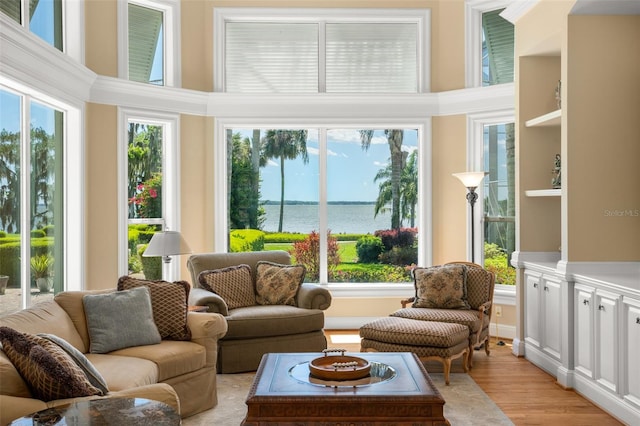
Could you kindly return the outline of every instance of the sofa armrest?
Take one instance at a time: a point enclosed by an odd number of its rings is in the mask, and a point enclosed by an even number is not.
[[[315,284],[307,283],[303,283],[300,287],[297,296],[296,306],[301,308],[326,310],[330,307],[332,299],[331,293],[329,291],[326,287]]]
[[[215,313],[207,313],[189,312],[187,316],[187,322],[191,331],[192,337],[191,341],[205,347],[206,353],[206,366],[215,368],[217,363],[218,349],[218,340],[226,334],[228,328],[226,320],[221,314]]]
[[[33,398],[19,397],[7,395],[0,395],[0,425],[7,425],[12,421],[16,419],[48,408],[46,402]]]
[[[191,288],[189,295],[189,305],[208,306],[208,313],[219,313],[224,316],[228,316],[228,308],[226,303],[219,295],[202,288]]]

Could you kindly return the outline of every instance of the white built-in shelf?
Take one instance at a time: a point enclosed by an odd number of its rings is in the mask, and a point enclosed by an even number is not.
[[[529,197],[552,197],[561,196],[561,189],[545,189],[541,190],[529,190],[525,191],[526,196]]]
[[[554,111],[532,119],[526,121],[525,124],[526,127],[560,126],[561,122],[561,109]]]

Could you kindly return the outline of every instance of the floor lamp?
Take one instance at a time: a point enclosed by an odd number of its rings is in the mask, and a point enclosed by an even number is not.
[[[144,257],[162,257],[164,264],[166,268],[165,272],[168,272],[171,261],[171,255],[177,255],[191,253],[191,250],[182,236],[179,231],[168,231],[158,232],[153,235],[146,249],[142,255]]]
[[[478,187],[487,173],[485,172],[464,172],[460,173],[454,173],[453,176],[459,179],[468,191],[466,198],[470,205],[471,229],[471,261],[475,264],[474,251],[475,246],[474,241],[475,232],[474,234],[474,206],[478,196],[476,192],[477,187]]]

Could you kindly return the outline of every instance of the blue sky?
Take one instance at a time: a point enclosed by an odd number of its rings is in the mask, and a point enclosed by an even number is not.
[[[362,149],[358,130],[348,129],[328,130],[327,150],[328,148],[327,165],[328,176],[327,189],[328,201],[375,201],[378,194],[378,183],[374,183],[375,174],[389,163],[389,147],[383,131],[376,131],[367,152]],[[319,201],[319,154],[318,131],[310,128],[308,135],[307,148],[309,155],[309,164],[304,164],[301,158],[285,161],[285,200]],[[261,200],[280,201],[280,172],[279,161],[271,160],[261,171]],[[406,129],[404,133],[403,150],[410,152],[417,149],[417,130]],[[233,132],[240,132],[243,137],[251,134],[252,130],[234,129]]]

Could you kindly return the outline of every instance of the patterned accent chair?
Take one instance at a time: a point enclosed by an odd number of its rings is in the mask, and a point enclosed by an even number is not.
[[[392,317],[397,317],[425,321],[462,324],[469,328],[469,336],[468,367],[471,368],[474,349],[479,347],[484,343],[485,354],[490,355],[489,343],[490,339],[489,327],[492,310],[492,305],[495,283],[495,275],[478,264],[458,261],[446,264],[461,264],[467,266],[467,299],[471,309],[443,309],[406,307],[411,303],[415,302],[415,297],[401,301],[403,308],[391,314]]]

